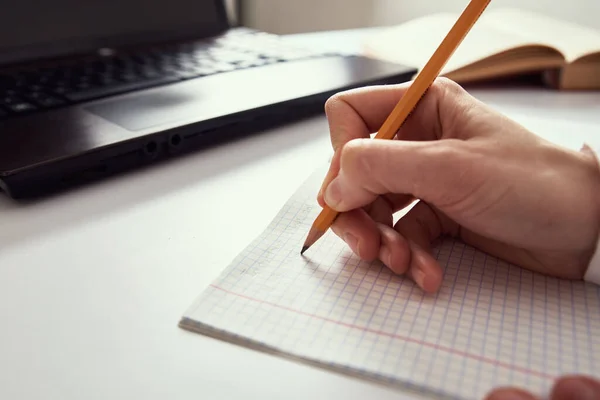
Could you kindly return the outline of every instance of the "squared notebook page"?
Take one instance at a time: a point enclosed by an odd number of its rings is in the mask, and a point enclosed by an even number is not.
[[[514,267],[453,240],[446,240],[435,246],[435,254],[445,271],[442,289],[436,295],[426,295],[409,280],[395,275],[378,263],[363,262],[353,255],[338,237],[329,232],[300,257],[300,249],[311,224],[320,210],[314,199],[324,174],[319,172],[312,175],[287,202],[263,233],[250,244],[199,297],[184,315],[179,325],[185,329],[313,365],[420,392],[435,398],[481,399],[492,388],[503,385],[516,385],[543,393],[549,389],[553,378],[566,373],[600,374],[600,289],[594,285],[550,278]]]

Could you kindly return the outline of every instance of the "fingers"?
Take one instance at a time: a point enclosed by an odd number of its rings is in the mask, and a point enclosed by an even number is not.
[[[391,193],[387,194],[378,197],[387,202],[391,210],[393,214],[394,213],[403,209],[416,200],[412,195],[399,194],[395,194]]]
[[[435,293],[441,285],[443,273],[437,261],[431,254],[431,241],[436,238],[443,232],[450,231],[449,223],[443,222],[428,205],[419,203],[414,207],[392,228],[390,221],[391,209],[389,204],[379,199],[370,210],[370,215],[363,209],[357,209],[341,214],[332,227],[335,233],[346,241],[355,254],[367,261],[378,259],[397,275],[406,275],[413,280],[420,288],[429,293]]]
[[[331,165],[318,196],[319,203],[323,206],[322,191],[337,174],[339,169],[340,150],[347,143],[355,139],[368,138],[379,129],[408,88],[411,83],[392,85],[375,86],[355,89],[339,93],[329,98],[325,105],[325,110],[328,121],[332,146],[335,152]],[[455,137],[454,128],[457,117],[466,115],[462,110],[471,106],[476,100],[468,95],[460,86],[444,78],[439,78],[434,83],[420,102],[413,112],[400,129],[397,135],[398,139],[414,141],[438,139],[442,137]]]
[[[355,89],[337,94],[328,99],[325,105],[325,111],[328,121],[332,146],[334,150],[332,161],[317,198],[320,204],[324,207],[322,192],[337,173],[339,169],[340,150],[344,144],[354,139],[367,138],[378,128],[373,128],[375,122],[380,118],[384,119],[386,110],[389,114],[405,89],[394,90],[384,87],[368,87]],[[364,102],[371,97],[377,97],[376,103]]]
[[[326,205],[324,198],[324,190],[339,172],[341,151],[336,151],[333,157],[326,175],[322,183],[317,196],[317,201],[320,206],[323,207]]]
[[[584,376],[566,376],[557,380],[551,393],[550,400],[585,400],[600,399],[600,381]]]
[[[379,260],[393,272],[399,275],[403,275],[410,271],[412,259],[412,250],[409,242],[389,226],[380,223],[378,226],[381,237],[381,246],[379,250]]]
[[[346,213],[340,214],[331,228],[335,234],[344,240],[353,252],[362,259],[368,261],[376,260],[379,253],[381,239],[377,225],[373,219],[362,209],[357,209]]]
[[[381,240],[386,238],[382,237],[381,230],[377,225],[386,225],[391,226],[393,222],[393,213],[392,204],[380,197],[366,209],[359,209],[339,215],[332,227],[332,230],[347,243],[354,253],[363,259],[369,261],[376,259],[381,250],[382,245]]]
[[[436,211],[429,205],[423,202],[419,202],[403,217],[395,225],[394,229],[410,243],[412,257],[410,271],[411,276],[417,283],[421,287],[426,291],[432,293],[437,291],[441,285],[443,276],[443,272],[439,264],[432,254],[431,249],[432,242],[442,235],[448,233],[452,234],[457,231],[458,227],[450,219]]]
[[[440,207],[447,204],[455,204],[472,193],[479,183],[478,176],[477,152],[470,150],[474,146],[466,142],[452,140],[421,142],[411,142],[362,139],[358,139],[345,144],[339,157],[339,171],[323,192],[323,200],[331,207],[341,213],[370,203],[381,194],[391,193],[411,195]]]
[[[565,376],[556,381],[548,398],[550,400],[589,400],[600,399],[600,381],[586,376]],[[487,395],[484,400],[540,400],[540,398],[523,390],[514,388],[498,388]]]
[[[427,292],[432,293],[439,289],[441,278],[441,271],[435,260],[423,249],[415,243],[407,240],[395,230],[385,224],[375,223],[361,208],[341,215],[332,228],[336,234],[344,240],[355,254],[365,261],[373,261],[377,259],[393,272],[399,275],[406,275],[410,278],[422,289]]]
[[[331,141],[335,151],[350,140],[358,138],[366,138],[369,134],[377,132],[409,87],[411,82],[396,85],[387,85],[366,87],[342,92],[331,97],[325,104],[325,111],[329,122]],[[449,129],[453,126],[453,120],[465,114],[461,111],[470,108],[474,104],[480,104],[457,84],[445,78],[438,78],[423,97],[409,118],[405,121],[398,134],[398,138],[405,140],[434,140],[451,133]]]
[[[329,126],[331,143],[334,150],[338,149],[350,140],[358,138],[367,138],[378,129],[405,91],[405,86],[378,86],[355,89],[339,93],[329,98],[325,104],[325,111]]]
[[[506,388],[502,388],[496,390],[492,392],[487,396],[486,396],[485,400],[541,400],[540,398],[536,397],[529,393],[525,391],[520,389]]]

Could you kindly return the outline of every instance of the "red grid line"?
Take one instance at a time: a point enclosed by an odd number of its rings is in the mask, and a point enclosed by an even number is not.
[[[390,333],[340,321],[306,312],[259,299],[228,290],[216,285],[210,284],[213,288],[234,296],[246,299],[251,301],[268,305],[272,307],[281,309],[313,318],[354,329],[400,340],[456,355],[506,369],[550,380],[554,380],[556,377],[550,374],[523,367],[480,355],[470,353],[445,346],[429,342],[400,335]]]

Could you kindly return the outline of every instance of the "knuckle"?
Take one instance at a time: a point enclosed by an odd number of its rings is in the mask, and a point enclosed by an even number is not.
[[[431,102],[436,105],[434,107],[437,113],[438,124],[437,127],[437,137],[451,137],[460,136],[464,134],[461,129],[457,129],[457,124],[460,119],[464,120],[467,111],[471,102],[467,93],[459,84],[448,78],[444,77],[438,77],[434,82],[430,88]]]
[[[353,91],[350,90],[338,92],[329,97],[325,102],[324,107],[325,113],[329,116],[341,109],[345,108],[348,105],[346,100],[348,96],[352,95]]]
[[[446,77],[437,77],[431,87],[431,89],[439,94],[444,94],[442,95],[450,94],[454,94],[461,93],[465,90],[459,84],[452,80]]]
[[[417,194],[428,193],[438,186],[440,180],[445,184],[449,184],[448,180],[453,177],[453,172],[456,168],[457,148],[451,145],[451,139],[447,140],[441,140],[436,142],[430,146],[425,146],[419,149],[418,159],[422,165],[416,165],[415,172],[415,178],[412,183],[413,193]]]
[[[441,171],[445,171],[448,175],[447,179],[456,176],[455,170],[464,171],[467,161],[464,156],[464,152],[462,151],[463,143],[455,143],[453,139],[449,139],[447,140],[441,140],[438,144],[438,146],[434,146],[429,149],[431,153],[428,158],[429,159],[438,164],[439,165],[435,165],[435,170]]]
[[[327,99],[324,105],[324,108],[326,115],[331,115],[335,110],[338,106],[338,104],[342,101],[341,98],[341,94],[338,93],[333,95]]]
[[[430,87],[429,91],[435,99],[437,99],[438,103],[451,104],[457,103],[461,99],[463,98],[466,92],[459,84],[452,80],[448,78],[444,77],[438,77]]]
[[[324,103],[325,113],[335,111],[341,107],[345,107],[349,105],[349,101],[348,100],[365,92],[368,88],[356,88],[345,90],[335,93],[328,98]]]
[[[476,154],[476,149],[471,149],[464,143],[454,143],[453,139],[447,141],[448,142],[434,150],[437,153],[431,158],[437,160],[436,170],[442,171],[442,178],[444,182],[445,190],[440,191],[438,202],[445,207],[450,208],[454,208],[464,206],[477,188],[481,187],[481,182],[477,179],[478,173],[483,167],[474,154]]]
[[[362,177],[369,176],[372,171],[372,157],[369,156],[370,151],[369,150],[372,145],[372,139],[353,139],[345,144],[342,149],[340,163],[341,167],[348,175],[356,177]]]

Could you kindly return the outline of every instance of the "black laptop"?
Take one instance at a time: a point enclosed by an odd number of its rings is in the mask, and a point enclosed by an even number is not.
[[[354,55],[338,54],[288,46],[280,36],[229,25],[223,0],[55,0],[49,1],[9,0],[0,13],[0,188],[12,198],[37,196],[83,183],[179,154],[259,132],[268,126],[323,112],[324,101],[333,93],[358,86],[401,82],[412,78],[415,69]]]

